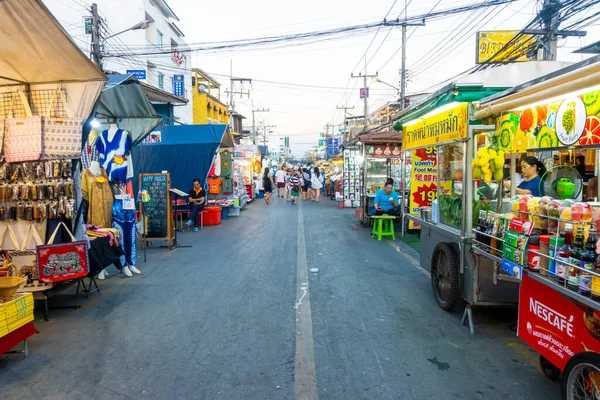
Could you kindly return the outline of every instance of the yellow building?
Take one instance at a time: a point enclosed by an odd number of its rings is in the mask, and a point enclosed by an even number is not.
[[[198,68],[192,68],[192,90],[193,124],[229,124],[229,117],[227,105],[220,101],[220,84],[206,73]]]

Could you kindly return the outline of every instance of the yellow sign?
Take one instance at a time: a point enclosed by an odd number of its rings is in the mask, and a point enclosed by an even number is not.
[[[482,31],[477,33],[477,54],[476,61],[478,64],[498,62],[525,62],[535,60],[535,58],[531,59],[527,57],[527,52],[530,47],[537,42],[534,35],[520,35],[520,31]]]
[[[432,146],[448,142],[466,138],[468,131],[468,103],[457,103],[458,105],[430,116],[422,118],[416,122],[409,124],[405,124],[402,129],[403,135],[402,143],[404,150],[409,150],[423,147]]]

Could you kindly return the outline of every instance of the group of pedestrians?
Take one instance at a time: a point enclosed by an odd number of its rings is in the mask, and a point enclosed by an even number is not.
[[[277,198],[285,198],[293,205],[297,204],[299,198],[301,193],[303,200],[311,200],[318,203],[320,199],[320,193],[323,186],[324,179],[318,167],[309,166],[304,168],[296,167],[292,168],[282,164],[277,170],[273,176],[268,168],[265,168],[263,179],[263,186],[265,194],[265,202],[270,205],[270,201],[275,185],[277,188]]]

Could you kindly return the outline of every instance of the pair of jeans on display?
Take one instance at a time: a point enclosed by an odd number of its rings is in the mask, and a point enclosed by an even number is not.
[[[136,261],[136,210],[125,210],[122,205],[124,201],[117,199],[113,202],[112,213],[113,228],[118,229],[121,233],[122,241],[121,245],[125,254],[124,256],[121,256],[121,263],[125,266],[134,266]]]

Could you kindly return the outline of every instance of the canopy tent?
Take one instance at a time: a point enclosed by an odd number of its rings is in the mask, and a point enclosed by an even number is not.
[[[551,61],[541,61],[502,65],[460,77],[455,81],[428,96],[420,103],[403,110],[394,117],[394,129],[400,131],[405,123],[422,117],[449,103],[458,102],[474,102],[505,90],[506,88],[521,84],[537,77],[561,69],[570,63]]]
[[[585,90],[597,86],[600,81],[600,56],[595,56],[584,61],[550,73],[497,94],[483,99],[477,107],[476,118],[480,119],[510,111],[543,101],[548,103],[550,99],[570,93]]]
[[[87,118],[107,79],[101,70],[86,57],[70,38],[50,12],[40,0],[2,0],[0,4],[0,83],[0,96],[5,96],[17,90],[32,91],[53,91],[60,87],[65,91],[69,110],[72,117]]]
[[[365,144],[376,144],[401,143],[402,139],[401,133],[394,131],[381,131],[379,132],[367,132],[359,135],[352,140],[352,144],[355,144],[359,141]]]
[[[134,163],[134,170],[138,173],[160,173],[167,170],[170,174],[172,187],[186,191],[191,187],[193,178],[198,178],[204,181],[210,169],[213,159],[219,148],[227,126],[223,124],[204,124],[199,125],[161,126],[154,131],[160,131],[160,142],[152,143],[144,143],[132,149],[132,156]],[[137,178],[134,178],[134,191],[139,190]]]
[[[234,145],[233,135],[230,129],[227,129],[224,135],[220,145],[220,150],[233,149],[235,144]]]
[[[109,75],[107,85],[103,90],[92,114],[96,119],[115,119],[118,127],[129,132],[134,146],[142,142],[147,135],[159,124],[162,118],[152,106],[150,102],[144,93],[139,81],[134,75]],[[90,130],[86,123],[86,128],[85,137]]]

